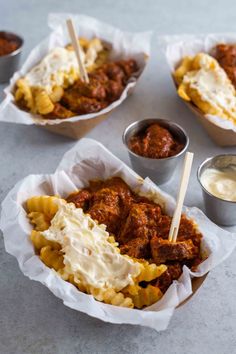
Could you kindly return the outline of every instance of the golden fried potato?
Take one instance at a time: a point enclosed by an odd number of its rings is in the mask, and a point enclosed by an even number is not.
[[[182,62],[175,72],[174,77],[178,85],[177,91],[179,96],[186,101],[190,101],[196,105],[206,116],[207,114],[216,116],[236,122],[236,92],[234,87],[227,76],[225,72],[214,58],[207,54],[203,53],[198,53],[194,58],[188,57],[184,58]]]
[[[182,81],[184,76],[187,72],[191,70],[192,60],[193,58],[189,56],[188,56],[183,59],[181,64],[176,70],[174,73],[174,77],[177,84],[180,84]]]

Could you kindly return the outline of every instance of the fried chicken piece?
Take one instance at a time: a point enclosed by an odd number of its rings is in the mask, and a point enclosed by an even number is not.
[[[203,259],[203,258],[199,253],[198,257],[192,260],[190,265],[189,266],[191,270],[191,271],[196,272],[198,270],[198,266],[202,263]]]
[[[170,261],[178,260],[179,261],[185,260],[192,259],[198,255],[199,251],[198,247],[194,246],[192,240],[190,239],[183,241],[171,242],[167,240],[164,240],[155,236],[150,240],[151,254],[153,259],[156,264],[161,264]]]
[[[82,189],[84,190],[80,190],[79,192],[70,194],[66,199],[67,202],[70,203],[74,203],[77,209],[78,208],[82,208],[84,212],[88,212],[87,211],[89,207],[89,203],[92,197],[92,195],[90,191],[86,189]]]
[[[54,108],[53,111],[46,115],[44,115],[45,118],[50,119],[54,119],[58,118],[61,119],[69,118],[75,116],[75,113],[64,107],[64,106],[57,102],[57,103],[54,104]]]
[[[146,259],[150,257],[150,250],[149,241],[148,237],[144,237],[142,238],[136,238],[131,240],[125,244],[120,246],[121,253],[129,255],[131,257],[135,258],[139,258]]]
[[[95,70],[95,71],[90,73],[88,77],[96,80],[102,84],[104,84],[108,82],[109,80],[108,76],[106,74],[103,70],[99,68],[100,69]]]
[[[123,201],[132,197],[133,197],[133,194],[129,186],[119,177],[113,177],[103,182],[103,187],[104,187],[108,188],[117,192],[119,196]]]
[[[125,221],[121,228],[120,232],[118,236],[118,241],[122,244],[126,243],[130,240],[137,238],[142,238],[146,239],[146,238],[150,239],[153,235],[157,234],[155,229],[161,214],[161,210],[160,206],[156,204],[138,203],[134,203],[131,207],[128,216]]]
[[[106,97],[106,91],[104,85],[97,78],[93,77],[89,77],[89,83],[86,83],[80,80],[80,79],[76,81],[72,88],[67,90],[70,94],[71,90],[75,95],[75,91],[77,95],[83,96],[91,98],[95,98],[99,100],[104,100]]]
[[[118,193],[110,189],[106,188],[102,188],[96,192],[94,192],[91,201],[91,205],[88,211],[92,218],[100,224],[105,224],[107,227],[107,231],[115,235],[119,227],[121,216],[121,210],[119,202],[119,197]]]
[[[220,61],[220,65],[222,63],[223,65],[230,66],[235,66],[236,64],[236,46],[234,45],[224,44],[220,44],[216,46],[216,59]]]
[[[94,113],[99,111],[105,108],[108,104],[107,102],[103,101],[98,101],[98,100],[94,98],[90,98],[82,96],[76,92],[76,89],[72,88],[67,90],[66,90],[64,94],[62,99],[62,103],[67,107],[74,112],[78,114],[83,114]]]
[[[157,236],[162,238],[164,239],[168,239],[170,229],[172,218],[170,216],[166,215],[161,215],[159,221],[157,225],[156,232],[157,230]]]
[[[216,46],[216,58],[219,63],[223,69],[224,69],[235,88],[236,88],[236,45],[220,44]]]
[[[158,287],[164,294],[175,279],[176,280],[181,276],[182,272],[182,267],[180,263],[181,262],[173,262],[175,263],[167,264],[167,270],[159,277],[152,282],[152,285]]]
[[[93,191],[97,191],[100,189],[104,188],[108,188],[113,191],[114,191],[118,194],[119,198],[119,203],[121,210],[121,217],[122,219],[127,216],[129,210],[134,200],[134,197],[132,192],[129,186],[119,177],[114,177],[104,181],[90,181],[90,189]]]
[[[109,102],[113,102],[119,99],[124,89],[124,87],[119,81],[109,80],[106,85],[106,98]]]
[[[115,63],[109,63],[105,64],[100,68],[92,74],[90,76],[99,83],[103,87],[104,93],[103,97],[99,99],[104,99],[110,101],[108,102],[112,102],[118,99],[121,95],[124,88],[123,82],[125,79],[125,75],[121,68]]]
[[[126,60],[121,60],[116,63],[121,67],[125,74],[127,79],[129,79],[134,73],[138,71],[138,67],[137,62],[133,59],[130,59]]]
[[[105,64],[104,64],[99,68],[95,71],[101,74],[101,72],[105,73],[107,77],[111,80],[115,81],[123,85],[126,85],[127,81],[134,73],[138,71],[138,67],[137,62],[133,59],[130,59],[126,60],[122,60],[115,62],[109,62]]]
[[[184,215],[182,215],[181,218],[178,234],[178,241],[183,241],[189,239],[191,239],[194,245],[200,249],[201,239],[202,239],[202,235],[197,229],[195,225],[192,220],[190,220]]]
[[[190,239],[192,240],[193,244],[199,248],[200,246],[202,236],[198,231],[193,223],[193,221],[188,219],[185,215],[182,215],[181,217],[179,229],[178,234],[178,241],[182,241]],[[172,217],[165,215],[162,214],[156,226],[157,236],[164,239],[168,239],[170,227],[171,225]]]
[[[127,215],[133,201],[133,193],[129,187],[121,178],[117,177],[113,177],[105,181],[90,181],[90,185],[89,188],[93,194],[93,196],[90,202],[90,207],[89,212],[92,218],[96,219],[99,223],[103,223],[107,226],[107,230],[113,234],[117,235],[121,222]]]
[[[124,71],[123,69],[118,63],[114,62],[110,62],[105,64],[101,67],[101,71],[102,70],[105,72],[109,79],[117,82],[121,84],[125,84],[126,80],[126,76]]]

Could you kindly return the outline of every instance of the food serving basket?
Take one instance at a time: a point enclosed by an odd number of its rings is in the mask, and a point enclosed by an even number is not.
[[[228,34],[213,34],[196,36],[192,35],[168,36],[159,37],[159,40],[164,51],[175,87],[177,89],[177,84],[175,81],[173,74],[176,69],[180,64],[182,60],[185,56],[193,56],[200,52],[204,52],[212,55],[212,50],[216,45],[221,43],[236,44],[236,34]],[[184,101],[189,108],[197,117],[199,121],[203,126],[212,140],[219,146],[236,146],[236,123],[231,122],[218,116],[206,115],[195,105],[191,102]]]
[[[76,139],[80,138],[102,121],[108,117],[110,113],[122,103],[133,90],[140,76],[143,72],[146,66],[150,52],[150,44],[151,32],[137,33],[127,33],[88,16],[62,13],[63,14],[49,14],[48,21],[48,25],[52,30],[51,34],[31,51],[28,57],[20,70],[14,74],[8,87],[4,90],[5,94],[5,98],[0,107],[0,121],[30,125],[34,124],[55,133],[67,136]],[[120,98],[99,112],[77,116],[65,119],[45,119],[38,115],[35,115],[18,108],[15,103],[13,94],[16,81],[23,76],[45,56],[52,49],[59,46],[65,47],[70,41],[67,31],[66,22],[68,18],[72,19],[79,37],[83,37],[90,39],[97,37],[103,41],[111,50],[109,59],[114,60],[127,59],[132,58],[136,60],[139,68],[138,72],[129,80]]]
[[[198,270],[194,273],[184,265],[182,275],[178,280],[174,281],[162,298],[156,303],[142,310],[123,308],[96,301],[92,296],[81,292],[73,285],[65,281],[54,271],[46,266],[35,253],[34,249],[29,237],[32,227],[28,221],[24,206],[26,200],[34,195],[60,195],[64,197],[76,190],[87,186],[90,179],[106,179],[113,176],[120,176],[135,191],[150,198],[161,205],[167,214],[172,215],[176,204],[174,199],[160,189],[148,178],[144,180],[118,159],[101,144],[91,139],[81,139],[72,149],[66,153],[54,174],[50,175],[30,175],[18,183],[9,193],[2,205],[2,211],[0,226],[3,232],[6,251],[16,257],[23,273],[31,279],[38,281],[46,286],[69,307],[88,314],[107,322],[116,323],[136,324],[151,327],[159,331],[166,329],[176,307],[185,302],[201,285],[209,271],[230,255],[236,245],[236,235],[221,229],[213,223],[197,208],[184,208],[184,213],[196,222],[200,231],[203,235],[202,248],[201,252],[206,259],[198,266]]]

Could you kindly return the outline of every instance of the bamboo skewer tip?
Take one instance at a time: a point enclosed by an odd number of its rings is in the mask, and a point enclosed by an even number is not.
[[[68,18],[66,21],[68,31],[71,41],[73,48],[75,52],[78,63],[80,73],[82,81],[86,82],[84,83],[89,83],[89,78],[85,67],[83,62],[81,53],[82,53],[81,49],[77,36],[73,22],[71,18]]]
[[[177,199],[176,206],[173,216],[168,239],[171,242],[176,242],[178,234],[179,227],[183,205],[186,193],[192,166],[193,158],[194,154],[188,151],[185,155],[181,179],[180,182],[179,190]]]

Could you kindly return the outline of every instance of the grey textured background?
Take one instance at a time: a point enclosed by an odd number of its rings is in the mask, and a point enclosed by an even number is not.
[[[0,239],[0,354],[27,354],[122,353],[211,354],[236,354],[236,287],[235,252],[221,265],[210,273],[203,286],[190,302],[176,312],[166,332],[158,333],[153,330],[137,326],[108,324],[67,308],[42,285],[32,281],[22,275],[18,268],[16,260],[5,252],[2,239]],[[25,39],[23,59],[40,40],[49,33],[47,26],[47,15],[50,11],[79,12],[93,16],[126,30],[133,31],[154,30],[151,61],[134,94],[107,120],[94,129],[88,136],[99,140],[121,159],[128,163],[128,157],[121,141],[121,134],[126,125],[132,121],[150,116],[166,117],[180,123],[187,130],[191,141],[190,148],[196,155],[186,204],[202,207],[202,199],[195,172],[200,162],[207,157],[218,153],[236,151],[232,148],[221,149],[212,143],[194,116],[177,97],[170,78],[165,61],[157,43],[157,34],[199,33],[232,31],[236,30],[235,14],[236,10],[236,2],[232,0],[217,1],[169,0],[112,1],[80,0],[66,1],[60,0],[42,1],[30,0],[0,0],[0,10],[1,28],[19,32]],[[1,200],[18,180],[31,173],[49,173],[53,172],[64,153],[75,144],[70,140],[33,127],[0,123],[0,196]],[[175,196],[178,179],[178,170],[172,182],[163,187]]]

